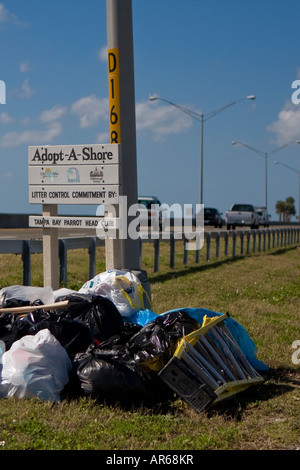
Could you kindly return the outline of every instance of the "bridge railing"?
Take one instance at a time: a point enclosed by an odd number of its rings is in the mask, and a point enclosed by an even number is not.
[[[160,268],[160,243],[169,243],[170,251],[169,265],[171,269],[175,266],[176,245],[183,243],[182,258],[182,263],[187,264],[192,255],[196,263],[200,263],[202,259],[207,262],[214,258],[218,258],[222,256],[229,256],[234,257],[257,252],[263,252],[278,248],[282,248],[300,243],[300,227],[291,227],[289,228],[279,228],[252,230],[224,231],[204,231],[204,245],[202,249],[192,251],[188,249],[189,237],[187,233],[185,237],[178,239],[174,233],[170,233],[169,240],[163,239],[161,235],[153,240],[144,236],[140,238],[140,250],[142,259],[143,247],[145,243],[153,243],[154,252],[153,271],[158,272]],[[89,259],[89,278],[95,277],[96,261],[96,251],[98,246],[104,246],[105,241],[96,237],[76,237],[72,238],[59,238],[59,253],[60,281],[66,288],[68,283],[67,275],[68,269],[68,251],[76,249],[88,249]],[[32,240],[0,240],[0,254],[17,254],[21,255],[23,266],[23,285],[31,285],[31,254],[43,253],[43,243],[42,239],[36,239]]]

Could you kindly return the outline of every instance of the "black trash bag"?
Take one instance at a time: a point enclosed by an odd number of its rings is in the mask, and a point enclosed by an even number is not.
[[[126,322],[125,318],[123,325],[122,331],[119,335],[119,343],[124,345],[127,344],[130,339],[137,333],[142,329],[142,326],[138,324],[134,323]]]
[[[123,327],[123,319],[118,310],[112,301],[102,296],[90,293],[86,294],[82,293],[74,293],[58,297],[55,302],[65,301],[68,300],[70,305],[66,308],[58,310],[57,313],[60,317],[66,317],[77,318],[89,326],[95,339],[100,343],[115,335],[121,334]]]
[[[63,318],[51,318],[45,319],[37,323],[31,325],[28,329],[28,334],[34,335],[39,331],[47,328],[66,350],[70,358],[76,355],[77,353],[85,351],[92,344],[94,340],[91,329],[83,322],[77,319]]]
[[[32,301],[25,299],[11,298],[5,300],[1,308],[15,308],[31,306],[38,306],[43,305],[43,303],[41,299],[37,299],[33,301]]]
[[[4,312],[0,314],[0,340],[4,341],[6,346],[6,350],[9,350],[12,344],[27,334],[28,329],[29,325],[26,320],[27,316],[23,318],[19,317],[16,313],[10,312]],[[22,300],[11,298],[6,301],[4,308],[14,308],[24,306],[42,305],[42,301],[38,300],[33,303],[26,300]]]
[[[31,327],[33,319],[33,314],[26,315],[24,318],[20,318],[19,316],[9,312],[5,312],[0,315],[0,339],[4,342],[6,346],[6,350],[9,350],[13,343],[21,338],[26,335],[30,334],[29,331]],[[38,318],[40,318],[41,312],[39,312]]]
[[[140,400],[149,393],[150,378],[137,367],[129,354],[126,346],[118,344],[119,338],[117,336],[109,339],[107,343],[104,342],[100,347],[93,345],[89,347],[85,353],[80,353],[76,355],[73,361],[73,371],[70,377],[68,388],[73,390],[73,394],[77,392],[81,395],[91,397],[98,400],[113,403],[131,403],[137,400]]]
[[[21,331],[25,325],[22,325],[21,320],[12,313],[2,313],[0,316],[0,338],[5,344],[7,350],[9,350],[14,341],[20,339],[23,335]]]
[[[43,309],[34,310],[34,309],[29,313],[22,317],[15,313],[11,312],[4,312],[0,314],[0,339],[5,342],[6,350],[10,349],[11,345],[17,340],[28,334],[33,334],[29,331],[33,324],[36,324],[46,319],[49,319],[51,315],[51,311],[46,311]],[[39,299],[33,302],[30,302],[30,306],[34,307],[35,305],[39,306],[44,305]],[[15,299],[16,303],[14,306],[20,306],[18,299]],[[14,303],[14,299],[10,299],[9,302],[12,301],[12,305]],[[52,314],[53,318],[57,319],[54,314]]]
[[[11,313],[4,313],[0,315],[0,339],[6,344],[6,350],[9,350],[13,343],[18,340],[27,335],[34,335],[39,331],[43,329],[48,329],[66,350],[70,357],[79,352],[85,351],[94,339],[90,328],[83,322],[77,319],[63,318],[58,317],[54,312],[40,310],[26,315],[23,319]]]
[[[135,363],[143,370],[147,372],[155,371],[156,373],[163,368],[173,355],[177,345],[177,341],[184,336],[201,327],[199,323],[185,312],[179,310],[165,314],[160,315],[152,321],[147,324],[129,340],[128,345],[129,351],[133,358]]]

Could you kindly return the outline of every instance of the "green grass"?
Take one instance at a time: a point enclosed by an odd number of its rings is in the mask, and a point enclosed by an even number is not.
[[[190,252],[188,264],[184,265],[182,261],[182,246],[178,245],[174,270],[169,268],[169,249],[167,244],[162,244],[160,251],[160,271],[154,274],[153,267],[154,252],[152,245],[146,244],[143,250],[143,269],[147,270],[151,286],[153,309],[157,314],[176,308],[187,307],[204,308],[223,313],[229,312],[232,317],[243,325],[257,346],[257,358],[269,365],[270,370],[264,383],[247,390],[205,412],[197,413],[176,396],[162,401],[156,398],[154,389],[151,402],[124,407],[120,404],[98,403],[92,399],[64,400],[55,404],[42,402],[37,399],[24,400],[11,398],[0,400],[0,448],[5,450],[93,450],[97,449],[116,450],[223,450],[300,449],[300,366],[292,361],[292,342],[300,339],[300,249],[296,246],[230,258],[220,254],[220,259],[213,256],[206,262],[203,251],[199,265],[194,260],[194,253]],[[88,250],[76,250],[68,254],[68,287],[78,289],[88,278]],[[1,255],[0,287],[22,283],[22,262],[17,255]],[[32,285],[42,286],[42,255],[34,255],[32,261]],[[97,273],[105,270],[105,256],[103,248],[97,248]]]

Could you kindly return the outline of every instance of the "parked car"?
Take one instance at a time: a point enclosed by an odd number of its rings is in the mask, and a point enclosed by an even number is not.
[[[255,208],[259,216],[259,223],[265,227],[269,227],[270,217],[265,207],[257,207]]]
[[[147,226],[151,226],[151,220],[152,222],[152,226],[155,227],[157,223],[160,230],[162,229],[164,221],[166,217],[166,210],[162,206],[160,201],[157,197],[153,196],[138,196],[138,202],[141,207],[140,214],[140,221],[142,226]],[[145,207],[145,209],[142,208]]]
[[[223,220],[222,215],[216,208],[208,207],[204,207],[204,225],[212,225],[217,228],[218,227],[222,228],[223,224]]]
[[[255,209],[254,205],[248,204],[233,204],[230,210],[226,212],[226,218],[227,230],[230,230],[230,228],[235,229],[236,226],[249,226],[253,229],[259,228],[259,216]]]

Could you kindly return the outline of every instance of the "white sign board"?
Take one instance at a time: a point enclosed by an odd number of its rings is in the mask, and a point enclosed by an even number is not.
[[[93,229],[98,228],[102,228],[105,230],[116,229],[118,225],[118,219],[114,218],[98,217],[70,217],[56,216],[58,217],[50,216],[29,216],[29,226],[32,227],[53,228],[53,227],[62,229],[79,228],[88,228]]]
[[[94,188],[78,186],[74,186],[71,188],[66,188],[66,186],[56,186],[51,188],[44,186],[31,186],[30,189],[29,203],[50,204],[117,204],[119,199],[119,186],[114,186],[110,185],[108,190],[108,186],[102,186],[99,188]]]
[[[119,144],[96,144],[94,145],[52,146],[38,147],[32,146],[28,148],[29,170],[29,202],[41,204],[117,204],[119,200]]]

